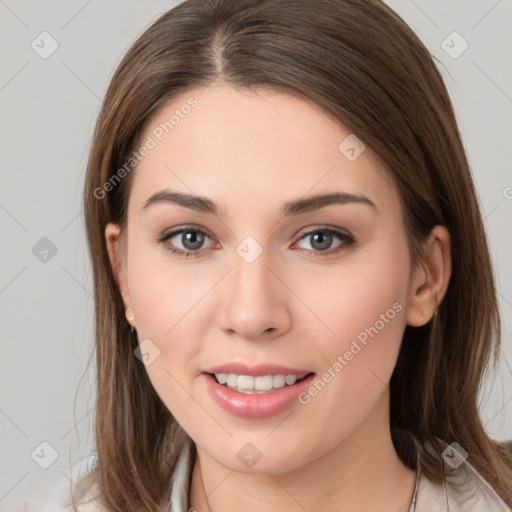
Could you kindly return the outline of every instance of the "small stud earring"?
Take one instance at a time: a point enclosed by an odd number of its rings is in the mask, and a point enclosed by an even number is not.
[[[129,308],[127,308],[125,313],[127,320],[130,325],[130,331],[131,333],[135,332],[135,329],[132,323],[135,320],[133,310],[130,306]]]

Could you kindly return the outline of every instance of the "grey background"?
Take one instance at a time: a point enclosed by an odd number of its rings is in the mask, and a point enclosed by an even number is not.
[[[91,421],[94,404],[94,360],[85,372],[93,343],[93,318],[92,285],[84,234],[81,195],[88,149],[100,103],[114,69],[136,36],[163,11],[178,3],[164,0],[141,1],[57,0],[41,2],[17,0],[0,0],[1,73],[0,77],[1,161],[0,216],[2,243],[0,283],[1,340],[0,459],[0,511],[19,510],[40,482],[50,485],[69,474],[69,465],[92,449]],[[481,412],[489,435],[498,440],[512,439],[512,299],[510,218],[512,213],[511,128],[512,98],[511,33],[512,1],[457,1],[387,0],[410,25],[436,57],[452,97],[478,189],[498,279],[499,297],[503,323],[503,351],[497,375],[487,380],[481,395]],[[56,51],[44,60],[30,45],[39,43],[39,52],[50,50],[52,40],[39,35],[46,30],[58,44]],[[447,37],[456,30],[470,46],[456,59],[445,52],[460,52],[463,42],[458,36]],[[51,462],[52,449],[39,444],[46,440],[59,455],[47,470],[37,465]]]

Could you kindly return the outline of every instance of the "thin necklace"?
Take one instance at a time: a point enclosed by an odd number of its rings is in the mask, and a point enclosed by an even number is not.
[[[414,490],[410,508],[409,507],[409,512],[415,512],[416,508],[417,493],[420,479],[421,472],[421,468],[419,460],[419,453],[418,455],[418,460],[417,465],[416,478]]]
[[[207,510],[209,512],[211,512],[207,498],[207,495],[205,490],[204,483],[202,475],[202,471],[200,471],[201,479],[202,486],[204,494],[204,501],[206,502]]]
[[[416,507],[417,495],[421,473],[422,473],[421,468],[419,453],[418,454],[417,469],[415,486],[413,495],[411,505],[408,512],[416,512]],[[446,481],[444,469],[444,461],[443,464],[443,490],[444,508],[444,512],[449,512],[448,503],[446,485]]]
[[[418,454],[417,466],[416,477],[415,485],[412,499],[410,507],[408,512],[415,512],[416,508],[417,496],[420,478],[422,473],[421,468],[420,459]],[[448,512],[448,507],[446,485],[446,481],[444,473],[444,464],[443,466],[443,478],[444,500],[444,512]],[[202,473],[200,470],[201,481],[204,494],[205,497],[204,500],[206,504],[208,512],[211,512],[209,505],[202,475]]]

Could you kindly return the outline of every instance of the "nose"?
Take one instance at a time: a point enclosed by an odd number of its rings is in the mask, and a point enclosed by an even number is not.
[[[270,262],[264,251],[255,261],[249,263],[236,254],[234,258],[234,267],[225,279],[220,292],[222,296],[217,314],[218,322],[222,329],[232,335],[237,334],[240,338],[254,341],[275,339],[289,330],[291,325],[291,317],[289,307],[290,291],[283,282],[283,278]]]

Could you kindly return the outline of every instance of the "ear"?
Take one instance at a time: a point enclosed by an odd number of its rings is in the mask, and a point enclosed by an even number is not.
[[[126,276],[126,260],[124,252],[121,250],[120,227],[118,224],[108,223],[105,229],[106,242],[110,260],[115,278],[125,306],[127,321],[135,328],[135,316],[132,307],[131,300],[128,288]]]
[[[435,226],[432,230],[426,243],[426,259],[413,270],[407,305],[407,324],[416,327],[425,325],[432,317],[445,295],[449,282],[452,268],[451,253],[451,238],[447,229],[443,226]]]

